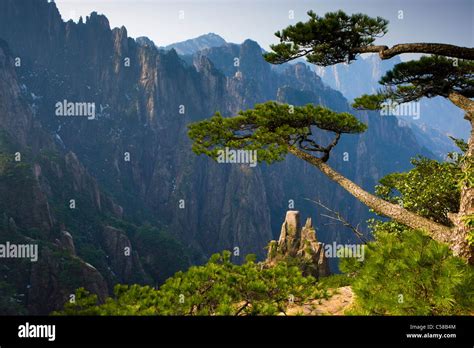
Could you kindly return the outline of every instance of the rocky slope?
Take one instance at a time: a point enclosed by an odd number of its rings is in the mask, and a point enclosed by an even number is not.
[[[18,83],[12,56],[6,43],[0,40],[0,124],[1,128],[0,141],[0,210],[2,214],[0,233],[0,243],[33,244],[38,246],[38,261],[27,260],[3,259],[0,268],[1,279],[0,286],[0,294],[3,300],[0,312],[8,314],[22,313],[25,309],[32,314],[41,314],[60,307],[79,286],[94,292],[103,300],[108,293],[108,285],[101,273],[94,267],[76,255],[73,237],[64,228],[63,220],[59,223],[59,217],[52,203],[54,187],[58,181],[62,181],[63,185],[72,187],[77,182],[86,183],[84,187],[76,187],[76,192],[80,190],[83,197],[82,203],[94,206],[102,199],[103,210],[112,202],[98,191],[96,181],[81,167],[82,171],[72,167],[78,162],[68,162],[67,158],[74,157],[74,153],[68,153],[65,157],[52,160],[47,154],[55,152],[55,143],[35,120],[30,107],[21,96],[21,89]],[[74,196],[73,190],[65,190],[59,194]]]
[[[334,289],[329,289],[327,299],[318,299],[302,305],[298,305],[294,304],[290,305],[284,315],[307,315],[314,316],[325,315],[323,316],[332,315],[348,315],[346,314],[351,308],[355,301],[355,296],[350,286],[346,286]]]

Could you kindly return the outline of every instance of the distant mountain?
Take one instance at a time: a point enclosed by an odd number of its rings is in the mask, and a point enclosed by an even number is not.
[[[145,36],[140,36],[142,37],[138,37],[135,39],[137,43],[138,44],[142,46],[147,46],[154,47],[156,46],[154,42],[152,40]]]
[[[341,92],[349,101],[353,101],[357,97],[363,94],[375,93],[381,87],[378,82],[385,72],[391,69],[397,64],[401,62],[400,58],[397,56],[389,60],[380,60],[376,54],[372,55],[367,55],[358,59],[350,64],[342,63],[326,67],[311,65],[315,72],[321,77],[323,81],[331,87]]]
[[[441,160],[445,159],[448,152],[459,151],[459,150],[454,143],[446,134],[441,132],[438,130],[428,126],[426,123],[415,124],[414,122],[409,122],[402,118],[399,118],[399,126],[403,127],[407,127],[411,129],[415,136],[419,144],[429,150],[434,154]]]
[[[423,98],[420,102],[420,118],[414,117],[398,116],[405,126],[412,127],[420,143],[428,147],[428,149],[440,157],[444,157],[448,151],[457,150],[447,135],[465,139],[469,137],[469,124],[463,117],[463,112],[449,101],[444,98],[437,97],[432,99]],[[382,87],[378,82],[383,75],[401,61],[399,57],[395,57],[389,60],[380,60],[376,54],[361,57],[350,65],[343,63],[327,67],[311,66],[326,84],[339,91],[351,101],[362,94],[372,94]]]
[[[182,42],[174,43],[163,48],[169,50],[174,48],[178,54],[183,55],[191,55],[199,51],[207,48],[218,47],[227,43],[223,38],[216,34],[212,33],[209,33],[192,39],[187,40]]]

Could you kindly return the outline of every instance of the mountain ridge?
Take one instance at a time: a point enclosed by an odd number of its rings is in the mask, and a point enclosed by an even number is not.
[[[217,34],[213,33],[207,33],[194,38],[179,42],[168,45],[162,48],[166,50],[175,49],[178,54],[183,55],[191,55],[199,51],[207,48],[218,47],[223,45],[227,43],[222,37]]]

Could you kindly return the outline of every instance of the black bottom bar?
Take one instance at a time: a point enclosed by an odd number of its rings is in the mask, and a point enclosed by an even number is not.
[[[438,345],[461,346],[472,346],[472,342],[474,322],[473,317],[358,317],[354,316],[344,317],[38,317],[5,317],[0,317],[0,346],[4,348],[13,345],[55,345],[62,344],[90,345],[123,344],[129,345],[160,344],[164,345],[175,344],[209,345],[250,344],[280,344],[293,347],[302,344],[315,344],[332,346],[337,345],[351,346],[372,344],[381,345],[397,345],[402,344],[434,346]],[[52,327],[42,325],[54,325],[54,338]],[[21,337],[20,336],[40,336],[44,337]]]

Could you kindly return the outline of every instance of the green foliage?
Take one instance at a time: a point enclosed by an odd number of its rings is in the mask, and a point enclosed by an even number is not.
[[[334,274],[326,277],[322,277],[319,282],[319,286],[323,289],[334,289],[342,287],[351,285],[355,279],[347,274]]]
[[[468,214],[470,215],[466,215],[461,218],[462,222],[469,228],[467,239],[468,243],[470,246],[474,246],[474,214]]]
[[[414,168],[407,172],[401,173],[393,173],[386,176],[380,180],[380,184],[376,188],[376,193],[384,199],[397,204],[401,204],[407,209],[437,222],[447,225],[451,224],[447,214],[458,211],[460,200],[460,190],[458,186],[459,176],[462,171],[457,162],[446,162],[442,163],[426,158],[420,157],[412,160]]]
[[[239,112],[237,116],[226,118],[217,113],[209,119],[194,123],[189,126],[189,135],[193,142],[193,151],[197,154],[205,154],[217,160],[219,150],[225,150],[226,147],[234,149],[256,150],[258,161],[265,161],[269,163],[283,160],[289,146],[310,139],[312,126],[339,134],[344,133],[360,133],[366,130],[366,126],[349,113],[337,113],[321,106],[308,105],[301,107],[293,107],[286,104],[280,104],[272,101],[261,104],[257,104],[254,109]],[[324,153],[325,148],[320,145],[315,145]]]
[[[401,232],[397,229],[393,229],[391,225],[379,223],[375,229],[374,233],[376,240],[367,244],[365,252],[365,261],[359,262],[349,259],[343,259],[340,266],[341,271],[355,275],[352,287],[358,299],[353,313],[365,315],[448,315],[472,313],[474,309],[474,268],[458,258],[453,257],[447,246],[436,242],[420,231],[405,229]]]
[[[463,139],[457,138],[450,136],[449,137],[462,152],[463,153],[467,152],[468,150],[468,145]],[[450,155],[451,158],[454,156]]]
[[[98,301],[98,297],[96,294],[92,294],[83,288],[76,289],[74,302],[67,302],[63,311],[52,312],[53,315],[101,315],[101,310],[97,305]]]
[[[375,241],[368,243],[365,249],[365,258],[362,263],[349,258],[341,260],[340,269],[355,279],[352,286],[358,300],[353,311],[356,314],[373,315],[441,315],[468,314],[474,312],[474,268],[463,260],[453,256],[447,245],[437,242],[420,231],[411,229],[394,221],[386,222],[371,220],[371,228],[375,237]],[[387,200],[400,205],[418,214],[447,225],[451,223],[446,214],[458,211],[460,200],[460,175],[465,167],[465,155],[452,153],[450,162],[441,162],[420,157],[412,161],[414,168],[408,172],[390,174],[380,180],[380,184],[376,189],[377,194]],[[457,141],[461,150],[465,149],[463,141]]]
[[[17,162],[13,161],[13,155],[9,159],[5,154],[0,154],[0,166],[2,167],[0,173],[2,180],[9,184],[13,187],[31,186],[34,180],[31,165],[27,163],[21,162]]]
[[[458,174],[457,178],[458,182],[458,186],[460,189],[464,187],[469,188],[470,188],[474,187],[474,159],[471,157],[465,156],[461,158],[459,162],[462,169],[460,173]]]
[[[289,303],[289,299],[294,297],[295,303],[310,300],[316,298],[321,294],[316,285],[316,280],[311,277],[303,277],[300,270],[296,267],[289,266],[283,262],[271,268],[266,268],[255,262],[255,256],[248,256],[244,265],[236,265],[231,262],[231,254],[228,250],[222,253],[213,255],[206,265],[192,267],[186,272],[179,272],[169,279],[157,290],[147,286],[134,285],[130,286],[116,285],[114,298],[108,298],[104,304],[97,305],[97,296],[89,294],[82,289],[77,290],[75,303],[67,303],[63,311],[55,314],[70,315],[88,315],[92,314],[107,315],[274,315],[284,311]]]
[[[474,87],[474,62],[466,60],[461,60],[432,55],[433,56],[423,56],[418,60],[414,60],[397,64],[391,71],[389,71],[381,78],[380,83],[385,86],[401,86],[394,94],[395,99],[400,102],[418,99],[422,96],[430,97],[439,96],[448,97],[449,93],[454,91],[463,94],[467,91],[471,91]],[[412,87],[411,91],[400,89],[407,86]]]
[[[378,110],[382,108],[382,103],[386,100],[386,96],[383,94],[379,94],[369,95],[365,94],[360,97],[355,98],[352,107],[357,109]]]
[[[264,55],[265,59],[272,63],[280,64],[306,55],[308,62],[325,66],[343,62],[349,62],[356,59],[359,50],[373,44],[376,38],[381,37],[387,32],[388,21],[380,17],[374,18],[360,13],[349,15],[341,11],[326,13],[322,18],[310,10],[308,14],[310,18],[307,22],[299,22],[295,25],[291,25],[275,34],[280,40],[279,44],[271,45],[272,51]]]
[[[433,55],[431,56],[423,56],[418,60],[409,61],[397,64],[392,70],[387,72],[379,82],[385,87],[376,94],[372,95],[364,95],[355,99],[353,106],[357,108],[363,108],[371,110],[380,109],[383,101],[393,101],[399,103],[403,103],[417,100],[423,97],[431,98],[438,96],[448,97],[450,93],[455,92],[470,98],[474,89],[474,61],[462,60]]]

